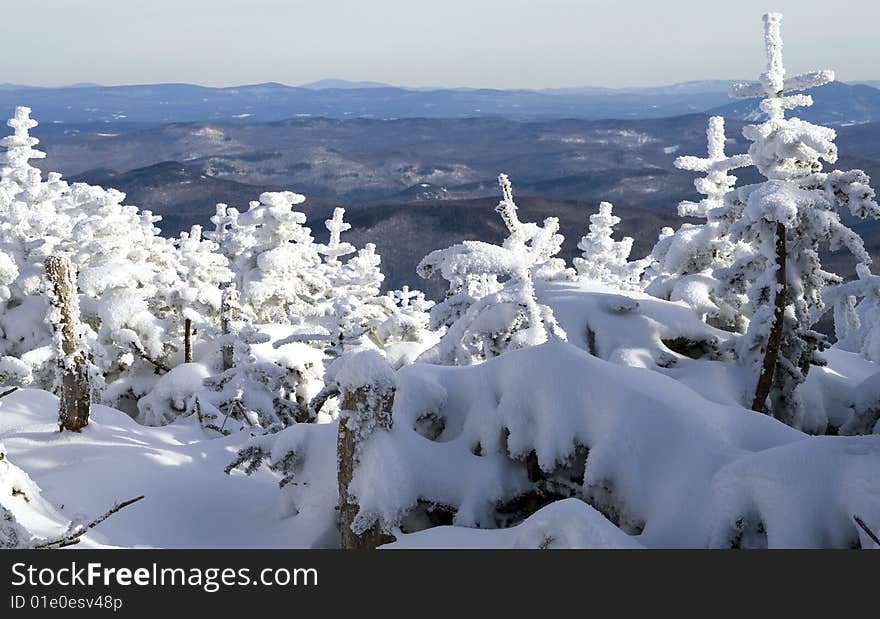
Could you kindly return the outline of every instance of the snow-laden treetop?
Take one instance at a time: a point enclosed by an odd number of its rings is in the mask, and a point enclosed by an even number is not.
[[[812,98],[808,95],[786,95],[785,93],[800,91],[826,84],[834,81],[835,77],[833,70],[822,70],[809,72],[786,78],[783,60],[783,42],[781,32],[782,14],[772,12],[763,15],[764,29],[764,37],[767,59],[767,69],[759,77],[757,82],[737,84],[731,88],[730,95],[734,98],[748,98],[765,97],[761,104],[761,109],[772,119],[781,119],[786,109],[812,105]]]
[[[724,196],[736,183],[736,177],[728,174],[732,170],[752,165],[751,157],[747,154],[729,156],[725,155],[725,142],[724,117],[714,116],[710,118],[707,131],[708,157],[682,156],[675,159],[674,164],[678,169],[708,173],[705,178],[699,178],[694,181],[696,189],[707,197],[698,203],[683,201],[678,205],[679,216],[706,217],[709,211],[722,205]]]
[[[40,159],[46,157],[45,153],[34,148],[39,143],[38,139],[29,135],[29,130],[37,126],[39,122],[30,118],[31,108],[20,106],[15,109],[15,115],[7,121],[7,125],[14,130],[13,134],[0,139],[0,146],[6,149],[6,153],[0,153],[0,163],[2,167],[0,174],[4,177],[11,177],[15,182],[23,183],[27,181],[27,175],[30,168],[27,162],[31,159]]]

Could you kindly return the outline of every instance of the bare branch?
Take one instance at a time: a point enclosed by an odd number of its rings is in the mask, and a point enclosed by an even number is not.
[[[158,361],[152,358],[141,348],[134,343],[131,343],[131,348],[142,358],[156,367],[160,371],[166,373],[170,371],[170,368]]]
[[[856,523],[868,536],[874,543],[880,546],[880,540],[877,536],[865,523],[859,516],[854,515],[853,518]]]
[[[146,498],[142,495],[116,504],[112,508],[102,515],[74,532],[52,541],[42,543],[34,546],[34,549],[61,548],[77,544],[80,542],[79,538],[108,518],[126,507]]]

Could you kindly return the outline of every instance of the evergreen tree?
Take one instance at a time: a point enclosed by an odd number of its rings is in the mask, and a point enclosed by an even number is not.
[[[735,185],[736,178],[728,172],[752,164],[749,155],[725,156],[724,118],[718,116],[710,118],[707,131],[708,157],[685,156],[676,158],[674,165],[680,169],[707,173],[705,177],[697,178],[694,182],[696,189],[707,197],[698,202],[682,201],[678,206],[679,216],[702,218],[706,222],[698,224],[685,223],[675,232],[665,227],[650,256],[650,264],[645,270],[642,279],[646,293],[666,300],[687,302],[710,324],[730,330],[742,330],[745,326],[735,311],[720,300],[715,291],[717,283],[713,275],[715,269],[729,266],[743,249],[729,239],[719,218],[723,211],[724,197]]]
[[[221,286],[231,281],[234,277],[224,256],[217,252],[218,244],[202,237],[202,227],[197,225],[192,227],[189,233],[182,232],[175,242],[175,267],[176,271],[174,281],[162,291],[172,312],[175,332],[180,333],[190,356],[184,355],[184,361],[188,362],[192,361],[192,340],[197,330],[203,331],[214,328],[217,322],[216,318],[221,306]]]
[[[417,271],[421,277],[428,278],[438,273],[450,283],[447,299],[431,309],[432,328],[449,326],[438,343],[419,357],[421,361],[450,365],[470,365],[515,349],[539,344],[551,339],[565,339],[566,335],[557,323],[551,309],[539,303],[535,295],[534,280],[542,278],[567,279],[573,275],[555,255],[564,239],[558,233],[558,220],[547,217],[543,226],[519,221],[508,177],[502,173],[499,178],[504,196],[497,209],[510,233],[501,246],[475,241],[466,241],[448,248],[432,252],[420,262]]]
[[[307,219],[303,213],[293,210],[293,207],[304,202],[305,196],[289,192],[266,192],[261,194],[259,202],[251,202],[249,210],[245,213],[233,214],[229,222],[218,216],[219,225],[224,226],[228,241],[232,241],[238,253],[231,258],[244,304],[252,308],[257,321],[264,323],[275,322],[285,324],[302,317],[314,316],[317,311],[316,300],[325,294],[326,280],[321,271],[321,258],[309,228],[303,225]],[[215,241],[224,233],[222,228],[210,239]]]
[[[880,213],[866,175],[861,170],[822,172],[822,161],[833,164],[837,159],[834,130],[785,116],[785,111],[813,103],[808,95],[791,93],[833,81],[833,72],[822,71],[786,78],[782,60],[781,15],[771,12],[764,16],[764,34],[768,60],[767,69],[757,82],[735,86],[731,95],[742,98],[764,97],[759,107],[768,117],[763,123],[746,126],[742,132],[752,143],[748,152],[756,168],[768,179],[763,183],[742,187],[727,194],[721,218],[731,239],[749,244],[750,252],[719,272],[719,295],[750,320],[746,334],[737,345],[738,357],[756,375],[751,407],[757,411],[767,411],[790,425],[804,427],[804,407],[797,390],[812,365],[823,363],[818,353],[828,345],[824,336],[810,328],[825,310],[820,291],[826,286],[838,283],[839,277],[822,269],[818,252],[823,243],[833,250],[845,246],[862,264],[871,262],[859,237],[841,222],[839,210],[846,207],[854,217],[877,217]]]
[[[204,379],[204,390],[198,392],[195,403],[196,412],[203,427],[226,435],[236,427],[258,427],[270,432],[275,432],[293,423],[298,418],[305,418],[304,409],[296,400],[297,387],[293,373],[273,362],[258,359],[253,353],[252,346],[270,341],[269,336],[256,330],[247,320],[247,314],[238,302],[239,296],[233,283],[224,288],[224,332],[216,341],[221,353],[218,373]],[[224,359],[228,353],[230,360]]]
[[[597,213],[590,216],[589,232],[577,244],[582,253],[581,257],[577,257],[572,261],[580,277],[626,289],[634,288],[638,281],[643,266],[641,262],[628,262],[633,243],[632,237],[625,237],[620,241],[614,241],[613,236],[614,228],[622,219],[612,214],[613,204],[606,202],[601,202]]]

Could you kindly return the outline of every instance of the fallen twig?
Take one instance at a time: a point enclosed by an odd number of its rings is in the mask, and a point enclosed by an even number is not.
[[[874,543],[880,546],[880,540],[877,535],[873,532],[859,516],[855,515],[854,514],[853,518],[856,523],[869,537]]]
[[[0,394],[0,398],[2,398],[11,394],[19,389],[19,387],[15,386],[1,393]]]
[[[102,515],[74,532],[52,541],[42,543],[34,546],[35,549],[57,548],[61,548],[77,544],[80,542],[79,538],[115,513],[143,499],[145,495],[141,495],[132,499],[115,504],[112,508]]]

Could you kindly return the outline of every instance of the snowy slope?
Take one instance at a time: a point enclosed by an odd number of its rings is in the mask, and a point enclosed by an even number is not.
[[[812,437],[737,404],[739,379],[732,364],[675,353],[663,343],[671,338],[723,338],[725,334],[703,324],[689,308],[636,293],[623,294],[596,284],[542,284],[538,297],[553,307],[570,340],[513,351],[479,365],[457,368],[416,363],[393,373],[396,388],[392,429],[373,432],[349,490],[360,501],[363,521],[380,521],[399,538],[392,548],[437,547],[725,547],[730,545],[784,547],[872,547],[851,519],[857,514],[876,530],[880,527],[880,435],[853,437]],[[120,500],[143,494],[147,498],[112,517],[86,536],[83,546],[160,547],[337,547],[336,423],[296,424],[277,434],[252,438],[247,431],[210,439],[191,415],[159,428],[141,426],[124,413],[97,405],[83,434],[57,433],[55,397],[39,390],[22,390],[0,400],[0,438],[11,464],[20,468],[42,491],[42,503],[26,506],[13,497],[8,506],[24,526],[43,538],[61,534],[69,520],[93,518]],[[494,528],[493,509],[528,488],[523,459],[532,450],[545,473],[571,462],[580,445],[589,450],[576,498],[549,504],[516,527],[482,531],[474,526]],[[829,367],[812,372],[810,385],[823,405],[838,410],[853,387],[870,375],[873,365],[850,353],[831,350]],[[269,461],[279,463],[290,454],[292,482],[278,490],[282,473],[261,466],[248,478],[238,469],[227,475],[222,471],[246,445],[259,445],[272,452]],[[452,508],[454,525],[422,530],[413,514],[424,501]],[[427,413],[443,421],[441,432],[429,438],[422,423]]]
[[[101,514],[116,502],[143,494],[146,498],[114,515],[84,537],[82,547],[105,546],[181,548],[240,547],[285,547],[310,545],[319,534],[309,530],[309,538],[303,539],[293,521],[278,519],[278,477],[264,470],[248,478],[237,472],[227,475],[222,471],[249,436],[240,434],[209,441],[191,417],[160,428],[141,426],[124,413],[101,406],[93,406],[91,422],[81,434],[57,432],[57,398],[43,391],[22,390],[0,400],[0,442],[5,445],[11,462],[26,471],[42,490],[43,499],[55,505],[58,513],[48,520],[30,516],[16,507],[11,509],[22,524],[44,538],[63,534],[68,519],[88,520]]]

